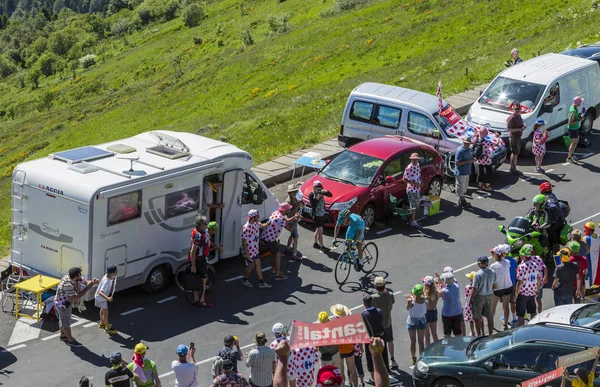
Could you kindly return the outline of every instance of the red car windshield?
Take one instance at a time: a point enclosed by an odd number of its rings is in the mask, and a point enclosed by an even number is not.
[[[354,152],[350,150],[345,150],[335,158],[320,171],[319,175],[323,176],[330,179],[353,185],[365,186],[369,186],[383,163],[383,160],[364,154]]]

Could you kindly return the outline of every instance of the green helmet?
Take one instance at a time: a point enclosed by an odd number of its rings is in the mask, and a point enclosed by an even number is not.
[[[345,218],[349,216],[351,212],[349,211],[351,210],[346,209],[342,211],[339,214],[339,215],[341,218]]]
[[[219,228],[218,222],[212,221],[208,223],[208,230],[213,231],[217,231]]]
[[[544,208],[546,203],[546,199],[545,195],[541,194],[537,194],[539,195],[534,196],[532,201],[534,205],[536,204],[540,204],[542,209],[543,208]]]

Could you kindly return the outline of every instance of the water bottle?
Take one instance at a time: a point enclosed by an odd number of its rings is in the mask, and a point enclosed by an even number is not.
[[[39,284],[40,288],[43,288],[43,283],[42,276],[40,273],[39,278]]]

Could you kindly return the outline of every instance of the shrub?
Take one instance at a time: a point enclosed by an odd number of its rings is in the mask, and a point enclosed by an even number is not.
[[[0,55],[0,76],[4,78],[18,71],[17,65],[6,55],[4,55],[6,54]]]
[[[203,39],[202,37],[194,36],[192,38],[195,45],[202,45],[203,43]]]
[[[143,24],[148,24],[152,19],[151,11],[150,7],[144,4],[141,4],[137,9],[138,15]]]
[[[371,0],[336,0],[336,8],[341,12],[355,8],[360,5],[368,3]]]
[[[290,13],[283,13],[277,16],[270,16],[267,20],[270,35],[273,35],[286,32],[289,30],[288,21],[290,17]]]
[[[120,18],[113,23],[110,28],[111,34],[116,37],[122,36],[128,33],[133,23],[132,22],[129,18]]]
[[[40,107],[42,109],[50,110],[54,101],[56,97],[54,92],[48,90],[44,90],[39,97]]]
[[[42,74],[41,70],[40,70],[39,66],[36,65],[28,71],[25,79],[26,83],[30,85],[32,89],[37,89],[39,86],[39,79],[41,78]]]
[[[52,75],[58,71],[62,68],[60,58],[55,55],[51,53],[44,53],[38,60],[35,67],[38,67],[42,74],[47,77]]]
[[[93,54],[89,54],[79,59],[80,66],[83,68],[88,68],[96,64],[97,60],[97,56]]]
[[[250,46],[254,44],[254,39],[250,30],[246,29],[240,31],[239,36],[244,46],[246,47]]]
[[[195,3],[192,3],[185,8],[182,15],[183,20],[185,25],[191,28],[199,25],[201,20],[206,16],[204,10],[202,6]]]
[[[110,0],[108,4],[106,15],[109,16],[118,13],[121,9],[125,9],[128,8],[128,2],[124,0]]]
[[[174,19],[179,8],[179,2],[176,0],[145,0],[138,8],[138,14],[143,23],[148,23],[151,21],[168,21]]]
[[[81,30],[75,27],[68,27],[61,30],[55,32],[51,34],[48,40],[48,46],[51,51],[58,55],[62,56],[66,55],[71,48],[77,41],[82,32]]]

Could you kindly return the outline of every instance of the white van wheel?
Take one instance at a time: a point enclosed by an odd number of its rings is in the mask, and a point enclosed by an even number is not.
[[[590,135],[592,130],[593,124],[593,119],[592,115],[588,112],[587,112],[584,119],[581,124],[581,134],[586,136]]]
[[[152,269],[148,276],[146,282],[142,286],[143,290],[147,293],[151,294],[158,293],[164,290],[167,286],[170,273],[166,265],[162,265],[156,267]]]

